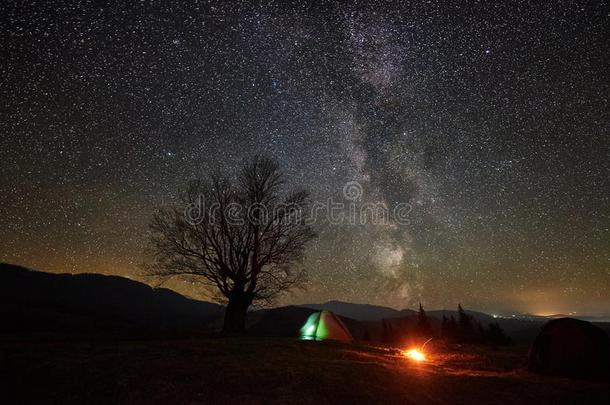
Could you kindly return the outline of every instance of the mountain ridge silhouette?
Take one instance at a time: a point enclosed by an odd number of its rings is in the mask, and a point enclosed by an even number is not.
[[[167,288],[153,288],[144,283],[118,276],[85,273],[77,274],[41,272],[24,267],[0,262],[0,313],[5,320],[0,325],[0,332],[100,332],[153,330],[198,329],[204,327],[206,322],[222,314],[223,307],[217,304],[191,299]]]

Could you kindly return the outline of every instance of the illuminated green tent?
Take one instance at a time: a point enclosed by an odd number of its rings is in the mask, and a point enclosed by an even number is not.
[[[306,340],[327,340],[352,341],[353,337],[347,328],[340,319],[331,312],[324,310],[325,311],[315,312],[309,316],[307,320],[300,330],[301,339]]]

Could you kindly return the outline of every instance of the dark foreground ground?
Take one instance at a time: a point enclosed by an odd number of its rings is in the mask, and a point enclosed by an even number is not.
[[[3,385],[1,403],[79,403],[182,404],[213,403],[297,403],[308,404],[341,403],[464,404],[488,403],[525,404],[610,403],[608,384],[579,381],[534,375],[523,370],[524,349],[515,347],[498,351],[469,347],[430,347],[430,361],[418,364],[402,356],[399,350],[387,347],[267,338],[182,338],[155,340],[84,339],[67,341],[63,339],[5,339],[0,340],[0,371]]]

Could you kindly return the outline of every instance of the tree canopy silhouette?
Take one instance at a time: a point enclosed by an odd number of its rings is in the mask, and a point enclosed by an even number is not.
[[[292,265],[302,257],[305,244],[316,236],[304,216],[309,203],[308,193],[304,191],[286,191],[284,177],[277,163],[271,159],[258,157],[244,165],[238,178],[234,179],[218,174],[206,181],[200,180],[189,183],[181,204],[162,208],[153,216],[150,226],[153,260],[147,265],[148,273],[161,277],[182,276],[193,276],[214,287],[222,298],[227,302],[223,331],[229,333],[244,332],[247,309],[254,302],[269,302],[281,292],[289,289],[303,280],[303,271]]]

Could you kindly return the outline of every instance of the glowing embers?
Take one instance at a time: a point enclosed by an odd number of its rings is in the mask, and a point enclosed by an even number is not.
[[[402,351],[402,355],[414,361],[418,362],[422,362],[426,360],[426,358],[425,354],[421,351],[417,349],[412,349],[408,350]]]

